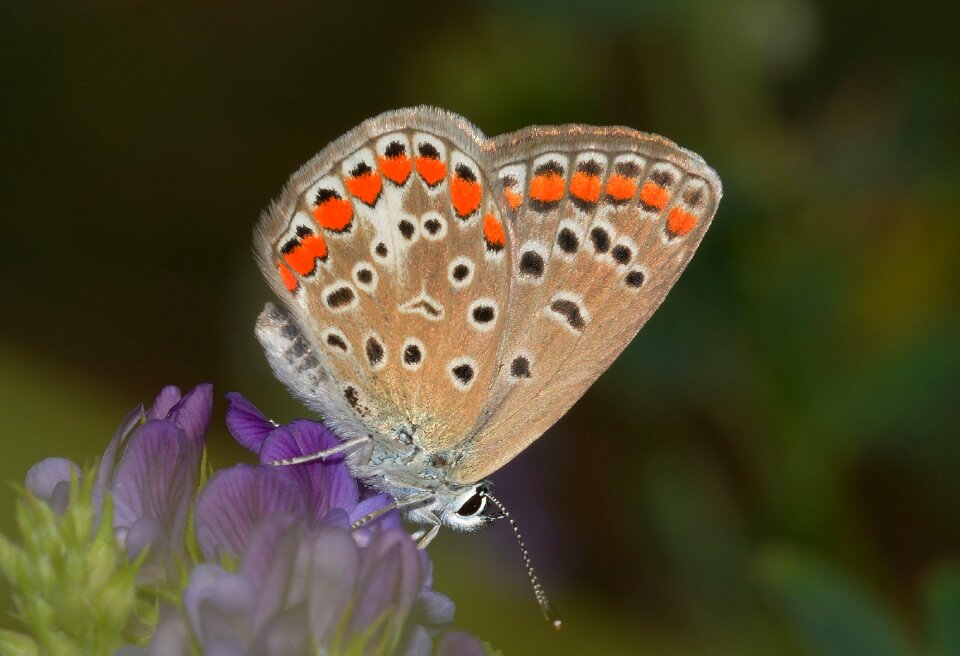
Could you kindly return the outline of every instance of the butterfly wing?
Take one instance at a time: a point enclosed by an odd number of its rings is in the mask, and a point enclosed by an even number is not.
[[[279,377],[345,437],[374,431],[386,439],[416,440],[427,452],[440,450],[461,439],[476,423],[497,370],[498,346],[502,340],[510,281],[510,247],[497,201],[483,167],[492,146],[480,132],[461,117],[430,107],[390,112],[369,120],[328,146],[291,178],[279,199],[266,211],[256,230],[255,249],[263,273],[286,307],[286,313],[269,307],[261,317],[258,332]]]
[[[495,139],[490,174],[498,183],[508,236],[514,280],[499,357],[501,366],[490,390],[487,406],[462,446],[453,478],[462,484],[477,481],[503,466],[559,419],[621,352],[658,307],[691,258],[712,219],[723,191],[718,176],[701,158],[663,138],[623,128],[597,128],[575,125],[545,128],[530,128]]]

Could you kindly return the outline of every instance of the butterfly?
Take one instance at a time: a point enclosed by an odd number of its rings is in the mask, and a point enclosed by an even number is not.
[[[533,127],[489,139],[463,117],[430,106],[391,111],[366,121],[328,145],[291,177],[279,197],[266,209],[255,231],[255,253],[266,280],[280,299],[280,305],[266,304],[255,328],[275,375],[340,437],[339,448],[275,464],[295,464],[342,454],[354,474],[373,488],[391,494],[409,521],[425,526],[417,535],[424,548],[443,526],[469,532],[507,514],[485,478],[507,464],[565,413],[622,351],[658,307],[691,258],[713,217],[723,191],[717,174],[700,157],[666,139],[626,128],[577,125]],[[524,554],[539,600],[543,594]]]

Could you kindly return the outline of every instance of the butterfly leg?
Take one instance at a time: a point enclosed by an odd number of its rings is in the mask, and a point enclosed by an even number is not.
[[[275,466],[285,466],[298,464],[320,460],[339,454],[346,452],[369,441],[370,437],[363,436],[343,442],[332,448],[322,451],[303,455],[288,459],[276,460],[268,463]]]
[[[402,501],[395,500],[388,504],[362,517],[352,524],[351,528],[355,530],[369,523],[390,511],[395,509],[402,512],[407,508],[420,505],[433,500],[433,495],[429,494],[406,499]],[[432,518],[431,523],[435,522],[439,528],[439,519],[435,517],[432,513],[428,514]]]
[[[371,522],[394,509],[398,508],[396,501],[394,501],[360,518],[351,525],[351,529],[355,530]]]
[[[411,537],[416,540],[418,549],[423,550],[431,543],[438,533],[441,525],[439,519],[435,517],[436,523],[427,528],[421,529],[413,533]]]

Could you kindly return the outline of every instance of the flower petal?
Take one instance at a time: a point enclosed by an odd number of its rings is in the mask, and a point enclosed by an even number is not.
[[[149,652],[146,648],[134,645],[124,645],[116,650],[112,656],[149,656]]]
[[[191,653],[191,640],[190,631],[186,621],[182,614],[174,608],[166,607],[162,612],[160,621],[153,633],[149,647],[149,656],[178,656]]]
[[[207,646],[204,650],[204,656],[250,656],[250,652],[232,636],[228,636],[218,640]]]
[[[215,644],[241,646],[249,632],[248,618],[256,604],[258,592],[251,582],[242,576],[228,573],[217,565],[201,564],[193,569],[183,598],[185,611],[192,627],[200,642],[209,646]]]
[[[278,468],[286,475],[297,481],[307,498],[314,517],[319,520],[332,508],[341,508],[351,512],[357,504],[359,496],[358,487],[343,460],[343,456],[338,455],[326,460]],[[307,420],[297,420],[288,425],[277,428],[265,439],[260,454],[260,461],[265,464],[275,461],[319,452],[337,446],[340,442],[333,433],[321,423]]]
[[[190,391],[171,408],[168,418],[186,433],[189,443],[199,456],[210,425],[212,409],[213,386],[209,384],[199,384]]]
[[[56,485],[48,501],[49,505],[56,513],[61,515],[66,511],[69,504],[71,483],[66,481],[62,481]],[[99,526],[100,511],[102,507],[102,488],[94,487],[93,492],[93,506],[96,519],[96,525]]]
[[[167,569],[169,543],[163,526],[155,519],[151,517],[142,517],[135,522],[125,533],[122,537],[128,556],[133,561],[145,548],[149,548],[145,561],[137,572],[137,583],[148,585],[152,584],[159,585],[164,582]]]
[[[441,626],[452,622],[455,614],[455,604],[448,596],[425,587],[417,597],[415,608],[416,621],[421,624],[432,626]]]
[[[145,419],[145,411],[141,403],[127,414],[115,432],[98,464],[97,475],[97,484],[101,487],[108,487],[113,475],[117,457],[123,444],[135,427]]]
[[[240,555],[258,523],[264,518],[275,513],[290,513],[303,517],[306,512],[306,503],[296,482],[275,468],[238,465],[214,475],[202,491],[195,505],[197,537],[205,557],[209,560],[215,561],[225,554]]]
[[[155,399],[153,405],[147,410],[146,414],[147,420],[158,420],[167,418],[171,409],[181,399],[181,391],[177,386],[169,385],[162,389]]]
[[[365,571],[356,594],[356,602],[348,622],[347,636],[368,635],[373,644],[377,644],[398,631],[399,627],[405,623],[406,616],[400,608],[399,598],[399,575],[403,568],[403,555],[401,546],[396,546],[371,562],[366,563]],[[363,560],[368,561],[369,549],[364,549]],[[376,622],[384,617],[388,618],[387,622]]]
[[[258,603],[251,617],[251,623],[254,631],[258,634],[285,608],[294,605],[305,607],[306,589],[309,584],[309,569],[310,565],[305,540],[306,532],[304,519],[299,517],[295,524],[291,525],[276,543],[258,587],[259,594]]]
[[[376,619],[388,611],[393,625],[381,627],[387,631],[396,631],[405,623],[413,602],[421,588],[424,576],[419,553],[413,540],[401,529],[377,532],[370,544],[362,553],[360,573],[360,586],[350,620],[348,634],[356,635],[367,631]],[[379,627],[375,633],[382,633]]]
[[[450,631],[443,635],[439,642],[436,652],[436,656],[484,656],[484,649],[481,643],[473,636],[465,632],[459,631]]]
[[[318,530],[312,545],[312,567],[308,605],[309,625],[316,644],[323,648],[329,648],[345,612],[350,606],[357,583],[360,564],[360,551],[347,528],[325,525]]]
[[[275,427],[248,399],[238,392],[231,392],[226,395],[229,404],[226,414],[226,424],[231,435],[245,448],[255,453],[259,453],[262,445],[267,436]]]
[[[25,477],[25,487],[36,497],[49,501],[52,497],[57,484],[63,482],[69,483],[71,476],[79,479],[82,473],[78,465],[65,458],[53,457],[47,458],[32,466]]]
[[[257,524],[245,545],[242,558],[237,571],[249,579],[260,589],[264,587],[271,562],[274,560],[276,552],[288,531],[300,518],[292,514],[285,513],[268,516]]]
[[[178,515],[185,516],[191,492],[181,489],[188,478],[179,466],[184,437],[182,431],[168,421],[147,421],[130,438],[114,474],[111,487],[118,504],[113,525],[122,528],[130,528],[140,517],[154,517],[169,531]]]
[[[316,653],[310,646],[309,626],[306,615],[306,609],[302,604],[284,611],[272,617],[269,623],[258,632],[256,640],[247,654],[251,656],[299,656]]]
[[[414,626],[412,630],[397,653],[403,656],[430,656],[432,652],[432,639],[429,632],[423,626]]]
[[[182,536],[197,474],[195,469],[185,462],[184,453],[186,436],[170,421],[149,421],[137,429],[129,441],[114,474],[112,490],[117,503],[114,525],[119,528],[130,528],[141,517],[155,518],[168,534],[173,543],[182,542]]]

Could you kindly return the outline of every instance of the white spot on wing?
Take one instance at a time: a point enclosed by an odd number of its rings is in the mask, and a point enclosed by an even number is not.
[[[439,321],[443,319],[445,315],[445,310],[443,305],[436,299],[432,297],[424,290],[412,298],[398,306],[398,311],[402,313],[411,314],[418,314],[431,321]]]

